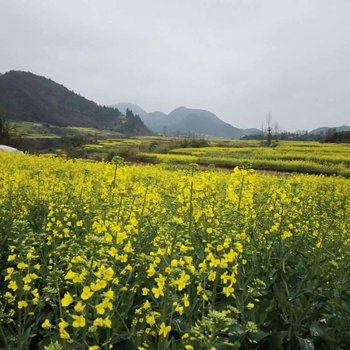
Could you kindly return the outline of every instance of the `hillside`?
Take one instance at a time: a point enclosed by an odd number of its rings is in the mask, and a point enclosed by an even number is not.
[[[158,111],[149,113],[145,112],[142,108],[137,105],[129,103],[120,103],[112,106],[125,113],[126,109],[131,109],[134,113],[138,114],[146,125],[148,127],[153,131],[162,134],[172,135],[183,134],[193,134],[205,137],[234,138],[239,138],[247,134],[255,133],[258,134],[261,132],[257,129],[239,129],[223,121],[212,112],[201,109],[192,109],[181,106],[177,108],[167,115],[167,114]]]
[[[19,71],[10,71],[0,76],[0,113],[6,116],[6,118],[15,121],[21,121],[36,122],[59,126],[72,126],[91,127],[101,129],[112,129],[126,134],[145,135],[151,134],[140,118],[133,115],[126,116],[122,115],[118,109],[98,105],[94,102],[87,99],[69,90],[64,86],[44,77],[36,75],[32,73]]]
[[[321,127],[310,131],[310,132],[308,133],[317,135],[324,134],[329,130],[331,129],[334,130],[334,128],[336,132],[349,131],[350,131],[350,126],[344,125],[343,126],[335,127]]]

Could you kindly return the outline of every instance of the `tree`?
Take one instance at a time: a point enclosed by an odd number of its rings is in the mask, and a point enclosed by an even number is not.
[[[272,140],[272,122],[271,113],[269,113],[266,118],[267,129],[267,146],[271,146]]]
[[[277,143],[278,139],[279,133],[279,126],[278,122],[273,122],[272,120],[271,113],[268,113],[265,120],[266,121],[261,124],[262,135],[262,139],[266,137],[266,144],[269,148],[272,144],[273,139],[275,139]]]
[[[0,144],[10,145],[8,144],[11,143],[11,128],[8,122],[4,119],[2,115],[0,115]]]

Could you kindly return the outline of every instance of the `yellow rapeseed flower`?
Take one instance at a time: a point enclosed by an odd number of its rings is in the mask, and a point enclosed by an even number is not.
[[[227,286],[223,288],[223,292],[226,296],[227,297],[228,297],[232,295],[234,291],[234,289],[232,285],[228,285],[230,286]]]
[[[63,339],[70,339],[70,337],[69,333],[64,329],[70,325],[67,322],[62,319],[59,323],[58,326],[59,326],[60,338]]]
[[[73,327],[76,328],[80,328],[85,327],[86,323],[85,317],[81,315],[72,315],[72,317],[74,320],[72,324]]]
[[[28,267],[28,264],[24,263],[25,262],[21,262],[17,264],[17,268],[21,270],[22,270]]]
[[[153,313],[149,313],[151,314],[146,315],[146,322],[151,326],[153,326],[155,323],[155,314]]]
[[[11,280],[8,285],[8,288],[14,290],[12,291],[16,291],[18,288],[16,281]]]
[[[248,303],[247,306],[247,308],[251,310],[252,309],[253,309],[255,305],[252,303]]]
[[[11,254],[10,256],[9,254],[7,261],[10,262],[15,260],[16,256],[16,254]]]
[[[66,280],[72,280],[76,277],[76,273],[71,270],[69,270],[66,274],[64,278]]]
[[[103,315],[105,312],[105,307],[103,303],[100,303],[96,305],[95,308],[97,313],[101,315]]]
[[[45,329],[48,329],[52,327],[52,325],[49,319],[44,319],[46,320],[42,323],[41,327]]]
[[[74,306],[74,310],[77,312],[79,312],[79,313],[84,311],[86,305],[85,305],[80,301]]]
[[[20,309],[25,308],[29,305],[28,304],[26,301],[22,300],[18,302],[18,308]]]
[[[66,292],[64,295],[64,296],[61,301],[61,305],[64,307],[66,307],[70,305],[73,301],[73,298],[69,292]]]
[[[165,339],[171,330],[171,326],[166,326],[164,322],[162,322],[160,326],[159,333],[158,331],[159,336],[163,336]]]
[[[186,308],[190,306],[189,297],[189,295],[185,293],[182,299],[184,306],[185,308],[186,306]]]
[[[81,294],[81,298],[84,300],[86,300],[90,298],[93,294],[93,293],[90,288],[90,287],[87,286],[83,288],[83,292]]]

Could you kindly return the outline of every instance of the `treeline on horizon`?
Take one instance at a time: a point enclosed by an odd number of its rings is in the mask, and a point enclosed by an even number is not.
[[[350,130],[344,131],[338,131],[334,128],[330,128],[325,132],[320,132],[319,134],[311,133],[307,131],[303,131],[289,132],[285,131],[276,133],[271,137],[275,140],[283,140],[306,141],[315,141],[329,143],[350,143]],[[241,138],[243,140],[262,140],[266,139],[266,134],[254,134],[252,135],[247,135]]]

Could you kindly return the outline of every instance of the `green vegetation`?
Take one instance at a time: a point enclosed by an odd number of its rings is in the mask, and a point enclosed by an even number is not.
[[[331,129],[324,137],[324,142],[331,143],[350,143],[350,130],[346,131],[335,131]]]
[[[9,125],[0,115],[0,144],[4,144],[6,145],[10,142],[11,138],[10,126]]]
[[[238,166],[247,168],[251,167],[255,169],[309,173],[335,174],[350,177],[350,145],[344,144],[325,144],[314,142],[303,142],[285,141],[280,143],[275,147],[258,147],[258,143],[253,147],[247,143],[245,148],[241,143],[241,147],[214,147],[192,148],[174,149],[169,151],[169,154],[163,155],[152,153],[140,153],[137,158],[141,161],[146,161],[156,163],[160,162],[189,164],[195,162],[202,165],[206,165],[213,164],[219,167],[233,167]]]
[[[18,143],[18,136],[16,127],[10,123],[6,120],[5,116],[0,113],[0,145],[5,145],[10,146],[17,147]]]

